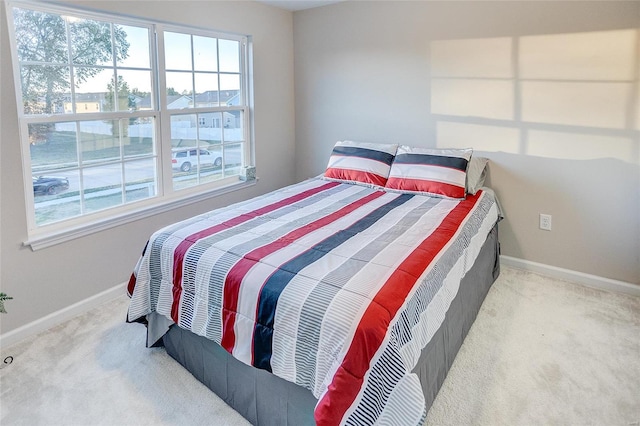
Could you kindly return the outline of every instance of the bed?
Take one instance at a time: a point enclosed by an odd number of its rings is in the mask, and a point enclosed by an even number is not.
[[[335,145],[326,174],[223,209],[218,209],[163,228],[150,237],[127,288],[131,297],[127,321],[147,324],[147,346],[163,345],[169,354],[254,425],[422,424],[455,356],[499,270],[497,224],[501,216],[497,200],[489,188],[469,190],[471,152],[439,151],[345,141]],[[442,167],[455,167],[444,187]]]

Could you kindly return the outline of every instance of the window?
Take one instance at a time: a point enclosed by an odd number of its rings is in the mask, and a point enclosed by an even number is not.
[[[238,183],[241,169],[247,165],[250,157],[247,57],[247,37],[144,21],[44,4],[12,2],[9,17],[20,123],[25,181],[33,181],[33,191],[28,187],[26,200],[31,236],[52,229],[59,230],[95,222],[113,215],[165,204],[170,201]]]

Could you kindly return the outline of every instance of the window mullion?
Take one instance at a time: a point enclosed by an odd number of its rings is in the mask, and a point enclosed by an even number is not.
[[[126,204],[126,180],[125,168],[126,164],[125,162],[124,145],[124,141],[123,137],[124,133],[124,125],[129,122],[124,120],[119,120],[119,154],[119,158],[121,177],[121,188],[122,192],[121,196],[122,204]],[[128,129],[128,123],[127,126]]]
[[[159,115],[156,127],[160,136],[160,143],[156,143],[159,152],[157,158],[156,163],[161,183],[160,195],[170,195],[173,191],[172,183],[171,158],[171,117],[168,110],[167,97],[165,60],[164,37],[164,28],[160,25],[155,26],[155,34],[154,41],[157,55],[156,62],[158,88],[156,92],[158,98],[156,103],[159,107]]]
[[[220,134],[221,144],[222,161],[221,170],[223,180],[226,176],[225,136],[224,134],[225,124],[225,113],[227,110],[226,108],[221,110],[220,114],[221,120],[221,136]],[[221,106],[220,98],[221,86],[221,81],[220,77],[221,73],[220,64],[220,42],[218,37],[216,40],[216,53],[217,69],[217,73],[218,101],[218,106]]]
[[[69,69],[70,82],[70,97],[71,111],[74,115],[76,113],[75,90],[75,70],[73,66],[72,49],[71,36],[71,32],[69,23],[68,19],[64,19],[67,45],[67,56],[68,60],[67,65]]]
[[[80,208],[81,214],[85,214],[86,210],[85,199],[84,176],[84,167],[83,160],[82,145],[80,142],[81,134],[80,121],[75,121],[76,132],[77,160],[78,168],[79,196]]]
[[[219,44],[220,46],[219,38],[216,38],[216,65],[217,63],[216,71],[217,69],[216,77],[217,81],[218,97],[218,101],[217,105],[220,106],[220,93],[221,89],[220,80],[220,49]],[[222,113],[221,116],[221,124],[223,127],[224,120],[224,116],[223,118],[224,113]]]
[[[243,108],[241,113],[243,117],[243,146],[244,166],[255,166],[251,153],[250,144],[251,136],[253,131],[251,123],[251,114],[249,106],[250,89],[249,68],[248,41],[246,37],[243,37],[241,44],[241,48],[242,50],[240,55],[241,65],[241,80],[240,84],[243,102],[242,103]]]
[[[194,44],[193,39],[193,35],[191,34],[189,38],[190,42],[191,58],[191,71],[192,89],[191,93],[193,105],[192,106],[194,109],[197,105],[196,94],[195,73]]]

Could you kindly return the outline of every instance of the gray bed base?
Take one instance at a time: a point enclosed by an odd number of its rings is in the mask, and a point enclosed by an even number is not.
[[[173,325],[162,339],[168,354],[175,359],[230,406],[254,425],[300,426],[314,424],[313,411],[317,401],[309,391],[263,370],[252,368],[235,359],[214,342]],[[414,372],[419,376],[424,392],[427,408],[431,407],[463,341],[475,319],[486,294],[500,272],[497,224],[488,236],[474,264],[462,281],[459,291],[446,315],[444,322],[423,351]]]

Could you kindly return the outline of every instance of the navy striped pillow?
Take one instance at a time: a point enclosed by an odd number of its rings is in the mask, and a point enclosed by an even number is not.
[[[386,183],[398,144],[381,144],[347,141],[339,141],[334,146],[324,177],[331,180],[344,182],[365,184],[384,187]]]
[[[466,175],[468,164],[472,155],[472,149],[431,149],[400,146],[397,151],[394,161],[391,168],[386,188],[403,192],[416,193],[454,199],[464,199],[466,195]]]

